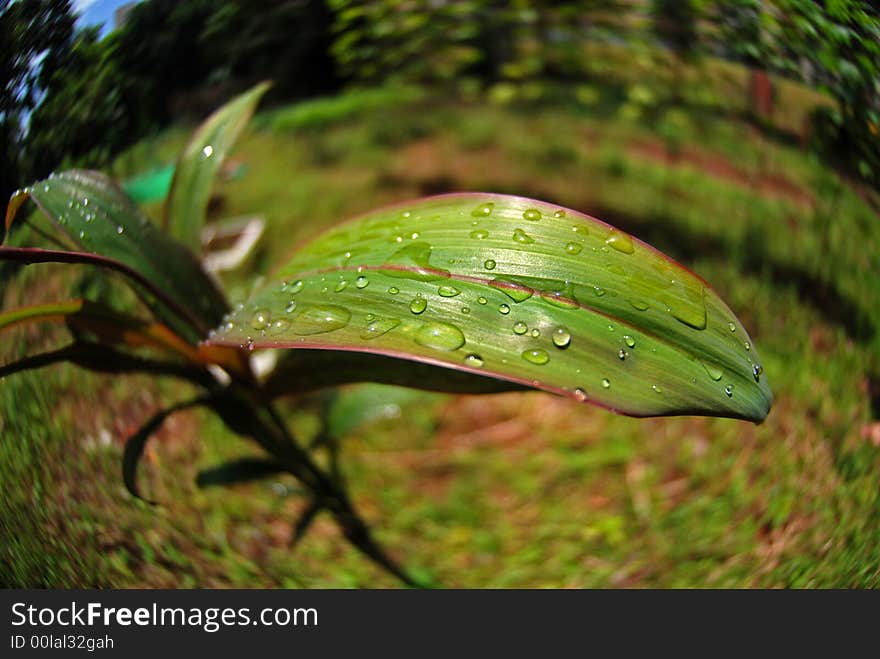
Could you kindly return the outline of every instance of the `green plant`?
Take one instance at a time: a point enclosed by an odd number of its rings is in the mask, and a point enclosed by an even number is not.
[[[73,337],[71,345],[0,367],[0,377],[65,360],[102,373],[143,372],[180,378],[198,387],[198,394],[154,415],[126,444],[122,468],[128,490],[137,495],[136,468],[149,436],[174,412],[198,405],[214,410],[233,432],[254,439],[268,457],[240,460],[206,471],[200,483],[237,482],[285,471],[299,479],[313,501],[295,528],[299,538],[319,512],[330,511],[353,546],[408,583],[414,582],[376,543],[351,503],[340,468],[337,442],[342,424],[329,419],[311,447],[297,442],[274,407],[275,398],[350,382],[371,381],[450,391],[489,392],[525,387],[542,389],[634,416],[703,414],[761,421],[769,410],[771,395],[756,351],[744,327],[704,281],[650,247],[615,228],[571,210],[521,197],[474,193],[445,195],[377,211],[342,225],[304,245],[246,302],[234,311],[194,257],[213,174],[266,88],[262,85],[229,103],[206,121],[183,151],[166,208],[164,232],[152,224],[111,180],[96,172],[70,171],[42,180],[11,199],[6,216],[7,230],[28,196],[60,227],[59,237],[73,245],[70,249],[0,247],[0,260],[24,263],[57,262],[94,264],[122,275],[142,301],[150,316],[89,300],[68,300],[0,313],[0,330],[27,322],[65,322]],[[249,351],[269,347],[291,347],[268,378],[257,380],[250,366]]]

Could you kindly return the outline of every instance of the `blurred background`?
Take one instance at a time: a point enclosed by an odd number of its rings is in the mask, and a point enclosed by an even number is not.
[[[198,122],[227,99],[263,79],[275,83],[226,166],[209,208],[218,228],[257,221],[262,235],[218,271],[236,303],[300,240],[353,215],[386,203],[447,191],[481,190],[530,196],[580,210],[625,229],[689,266],[712,284],[756,339],[776,405],[763,425],[707,418],[629,419],[539,392],[457,397],[370,385],[347,387],[335,400],[286,400],[284,409],[299,436],[309,439],[327,405],[355,500],[391,552],[425,584],[471,587],[878,587],[880,579],[880,8],[860,0],[583,0],[579,2],[467,0],[142,0],[0,0],[0,191],[3,197],[57,169],[78,166],[108,170],[154,218],[168,189],[177,154]],[[180,396],[180,383],[139,377],[111,378],[57,366],[0,380],[0,585],[16,587],[345,587],[398,585],[349,547],[330,520],[321,519],[294,552],[288,546],[297,514],[306,504],[293,480],[276,479],[226,490],[195,487],[198,470],[248,450],[212,417],[190,411],[171,418],[147,450],[142,478],[160,508],[133,501],[123,490],[118,466],[123,442],[151,413]],[[37,266],[16,273],[0,270],[3,308],[59,298],[59,293],[110,297],[107,282],[86,270]],[[29,327],[2,335],[0,363],[60,345],[58,328]],[[12,242],[41,244],[26,226]]]

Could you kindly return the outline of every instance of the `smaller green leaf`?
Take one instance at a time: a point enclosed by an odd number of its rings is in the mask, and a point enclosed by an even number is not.
[[[228,102],[204,121],[194,134],[182,152],[177,164],[165,208],[163,227],[171,236],[175,237],[197,254],[201,251],[201,230],[205,221],[212,183],[227,154],[253,114],[260,99],[272,84],[264,81]]]
[[[327,415],[327,431],[331,438],[342,439],[361,426],[376,421],[400,416],[402,406],[413,403],[427,395],[409,388],[375,384],[364,384],[341,392],[331,403]]]
[[[196,482],[199,487],[205,487],[246,483],[272,476],[286,471],[285,466],[274,460],[252,457],[245,457],[230,461],[200,472],[197,477]]]
[[[187,339],[193,341],[203,338],[208,328],[217,324],[228,307],[222,294],[191,253],[181,245],[159,231],[112,180],[99,172],[80,170],[71,170],[50,177],[31,186],[28,193],[44,213],[87,253],[100,256],[122,264],[139,277],[141,286],[134,286],[137,292],[158,317]],[[14,196],[9,208],[17,203]]]

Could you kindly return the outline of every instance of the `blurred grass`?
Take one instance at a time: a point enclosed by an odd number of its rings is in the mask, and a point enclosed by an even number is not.
[[[246,268],[226,277],[233,302],[248,295],[254,277],[281,263],[296,243],[347,217],[386,203],[453,189],[519,193],[570,206],[620,225],[685,263],[710,282],[741,318],[759,346],[777,402],[764,425],[700,418],[633,420],[539,393],[478,397],[423,394],[401,396],[362,388],[336,414],[355,415],[359,400],[393,399],[373,421],[350,432],[343,441],[344,464],[355,498],[385,544],[423,581],[448,586],[709,586],[880,587],[880,423],[877,292],[880,288],[880,224],[871,207],[840,178],[786,140],[744,119],[721,115],[711,103],[670,104],[635,73],[631,88],[522,89],[464,102],[429,94],[402,99],[389,92],[267,111],[243,138],[232,159],[248,164],[247,176],[217,185],[217,216],[264,213],[268,230]],[[18,376],[0,383],[0,548],[0,584],[18,586],[396,586],[393,581],[357,555],[323,517],[294,552],[287,545],[297,513],[305,504],[292,480],[279,479],[228,489],[196,489],[196,471],[252,451],[209,416],[195,412],[174,416],[148,448],[142,476],[145,488],[164,503],[153,510],[125,495],[118,471],[122,442],[156,407],[184,396],[177,382],[99,378],[65,366]],[[4,291],[4,305],[57,296],[72,285],[68,269],[32,268]],[[187,137],[180,126],[136,147],[116,163],[116,175],[129,175],[170,160]],[[59,331],[31,328],[3,336],[2,360],[60,343]],[[809,92],[790,84],[780,88],[779,121],[795,128],[807,103],[822,102]],[[321,401],[285,401],[284,412],[305,440],[316,434]]]

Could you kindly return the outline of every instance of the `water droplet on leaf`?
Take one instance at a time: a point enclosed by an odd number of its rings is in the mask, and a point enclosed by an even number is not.
[[[427,301],[422,296],[418,296],[412,299],[409,306],[411,312],[417,315],[422,313],[426,310],[427,306]]]
[[[552,337],[552,342],[556,347],[561,349],[566,348],[570,345],[571,339],[571,334],[565,327],[558,327],[553,330]]]
[[[528,362],[537,365],[543,365],[549,362],[550,357],[548,353],[541,349],[531,349],[523,352],[521,357]]]
[[[471,215],[475,217],[485,217],[490,216],[492,212],[494,207],[494,203],[488,202],[478,206],[471,211]]]
[[[629,235],[614,229],[613,229],[605,241],[606,244],[618,251],[625,254],[632,254],[634,251],[633,241]]]
[[[534,243],[534,239],[527,234],[523,229],[517,228],[513,234],[513,240],[521,244],[530,244]]]
[[[453,351],[465,344],[465,337],[459,328],[453,325],[444,323],[428,323],[419,328],[415,335],[415,341],[421,345],[433,349],[443,351]]]
[[[461,291],[456,288],[452,286],[445,285],[438,288],[438,294],[443,297],[454,297],[460,294]]]
[[[360,334],[360,338],[367,340],[372,340],[387,333],[399,325],[401,321],[395,318],[381,318],[370,321]]]
[[[293,321],[292,326],[293,332],[298,335],[310,335],[329,332],[345,327],[350,322],[351,314],[346,308],[335,305],[316,305],[303,308]]]

